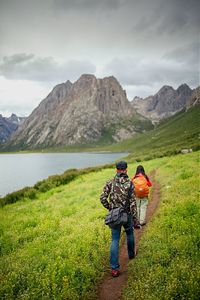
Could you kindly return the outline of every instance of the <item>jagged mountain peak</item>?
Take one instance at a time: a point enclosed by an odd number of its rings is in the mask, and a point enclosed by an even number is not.
[[[68,80],[67,82],[63,83],[61,83],[57,85],[54,87],[49,95],[55,96],[56,98],[59,97],[61,91],[66,91],[70,89],[73,84]]]
[[[59,104],[64,102],[65,101],[70,90],[73,85],[68,79],[65,83],[61,83],[55,86],[52,90],[44,100],[40,102],[39,106],[33,112],[37,111],[39,107],[39,111],[43,106],[47,111],[52,110],[53,106],[55,107]]]
[[[179,94],[191,95],[192,90],[191,89],[186,83],[182,84],[177,88],[178,95]]]
[[[155,123],[160,121],[161,119],[166,118],[176,113],[182,109],[186,107],[186,103],[188,99],[191,95],[192,94],[192,90],[190,88],[187,84],[180,85],[176,91],[173,87],[168,85],[164,85],[155,95],[145,98],[144,101],[132,101],[132,104],[136,111],[142,115],[148,118],[153,122]]]
[[[11,118],[13,118],[14,116],[14,118],[18,116],[14,113],[12,113],[10,117]]]
[[[73,92],[73,91],[77,90],[78,92],[85,90],[90,89],[92,88],[95,83],[96,85],[97,80],[95,76],[92,74],[84,74],[80,76],[77,81],[75,81],[72,87],[72,94]]]
[[[6,119],[9,121],[15,123],[19,123],[19,119],[16,114],[12,113],[10,117]]]
[[[105,85],[114,86],[118,86],[122,89],[121,85],[120,84],[117,79],[113,76],[110,76],[102,78],[97,78],[95,75],[91,74],[84,74],[80,76],[80,77],[73,85],[73,90],[76,89],[84,89],[84,90],[88,88],[93,89],[94,85],[95,86],[98,88],[100,88]]]
[[[174,92],[175,91],[173,87],[168,85],[164,85],[155,95],[160,95],[170,92]]]
[[[115,76],[111,75],[112,76],[108,76],[101,79],[104,81],[109,81],[114,82],[120,85],[119,81],[117,80]]]
[[[73,83],[69,80],[68,79],[65,83],[69,88],[72,84]]]
[[[14,123],[19,125],[20,124],[27,118],[25,117],[20,117],[13,113],[12,113],[10,117],[6,118],[9,122]]]
[[[82,74],[79,79],[72,84],[70,81],[56,85],[51,92],[39,105],[31,114],[10,141],[10,145],[15,147],[32,148],[67,145],[82,143],[94,142],[98,140],[111,124],[118,124],[123,118],[123,120],[137,114],[128,100],[125,92],[115,77],[113,76],[98,79],[92,74]],[[109,132],[111,140],[113,139],[118,140],[130,137],[135,133],[135,127],[129,122],[123,122],[123,131],[119,126],[115,126]],[[141,116],[139,120],[145,120]]]
[[[0,144],[3,143],[5,143],[10,137],[17,129],[19,126],[19,125],[23,123],[25,119],[25,117],[18,117],[16,114],[12,113],[10,117],[3,117],[0,113]]]
[[[95,80],[96,78],[97,77],[93,74],[82,74],[77,81],[88,80]]]
[[[143,100],[143,98],[136,96],[135,96],[132,101],[136,101],[135,102]]]

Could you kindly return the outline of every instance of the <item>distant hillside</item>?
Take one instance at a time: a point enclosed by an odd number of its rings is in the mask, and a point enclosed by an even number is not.
[[[171,116],[178,112],[184,108],[185,108],[189,99],[192,94],[192,90],[190,88],[187,84],[183,84],[176,89],[178,90],[174,90],[172,86],[163,86],[154,96],[150,96],[144,99],[135,97],[131,103],[134,108],[137,112],[153,121],[154,123],[158,122],[163,119]]]
[[[122,88],[118,81],[112,76],[101,79],[97,79],[94,75],[89,75],[85,74],[80,77],[73,85],[70,81],[57,85],[52,91],[38,106],[25,121],[19,129],[10,139],[7,149],[34,149],[72,145],[76,144],[93,143],[99,141],[111,143],[132,137],[136,133],[153,127],[150,121],[136,112],[126,97],[126,93]]]
[[[200,105],[197,105],[188,110],[187,112],[183,111],[162,122],[159,126],[152,130],[142,134],[139,134],[133,138],[119,143],[109,147],[105,147],[104,150],[119,151],[126,151],[132,153],[130,156],[132,160],[137,158],[144,159],[155,157],[160,157],[165,155],[179,153],[181,149],[186,148],[192,148],[193,150],[200,149]]]
[[[0,115],[0,144],[5,143],[10,137],[18,128],[20,124],[22,124],[25,119],[26,118],[20,117],[16,116],[18,115],[12,114],[11,116],[7,118]]]

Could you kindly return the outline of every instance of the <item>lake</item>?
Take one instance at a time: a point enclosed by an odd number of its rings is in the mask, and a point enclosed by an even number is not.
[[[37,182],[48,177],[48,176],[57,174],[61,174],[68,169],[76,168],[77,169],[96,166],[103,165],[108,163],[112,163],[121,158],[127,155],[127,153],[32,153],[30,154],[0,154],[0,197],[4,196],[8,193],[18,190],[26,186],[33,186]]]

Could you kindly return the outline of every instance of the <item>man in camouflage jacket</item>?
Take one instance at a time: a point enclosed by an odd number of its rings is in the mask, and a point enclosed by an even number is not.
[[[104,187],[100,197],[100,200],[104,207],[110,210],[114,208],[122,206],[127,208],[128,213],[128,220],[127,224],[123,225],[126,233],[127,239],[127,244],[128,254],[130,259],[134,258],[135,254],[135,245],[133,227],[133,221],[137,223],[137,212],[136,201],[134,191],[134,187],[127,174],[127,164],[125,161],[121,161],[116,164],[117,172],[114,178],[108,181]],[[119,276],[119,267],[120,269],[119,260],[119,243],[121,232],[121,225],[116,228],[111,228],[112,237],[112,241],[110,249],[110,259],[111,273],[113,277]],[[107,200],[109,196],[109,201]]]

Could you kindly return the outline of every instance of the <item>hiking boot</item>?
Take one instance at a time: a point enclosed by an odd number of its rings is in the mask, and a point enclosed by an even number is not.
[[[112,277],[118,277],[120,273],[119,270],[111,270],[111,273]]]
[[[131,260],[135,258],[135,255],[131,256],[129,256],[129,260]]]
[[[137,254],[137,250],[135,248],[134,254],[131,256],[129,256],[129,260],[134,259],[135,258]]]

